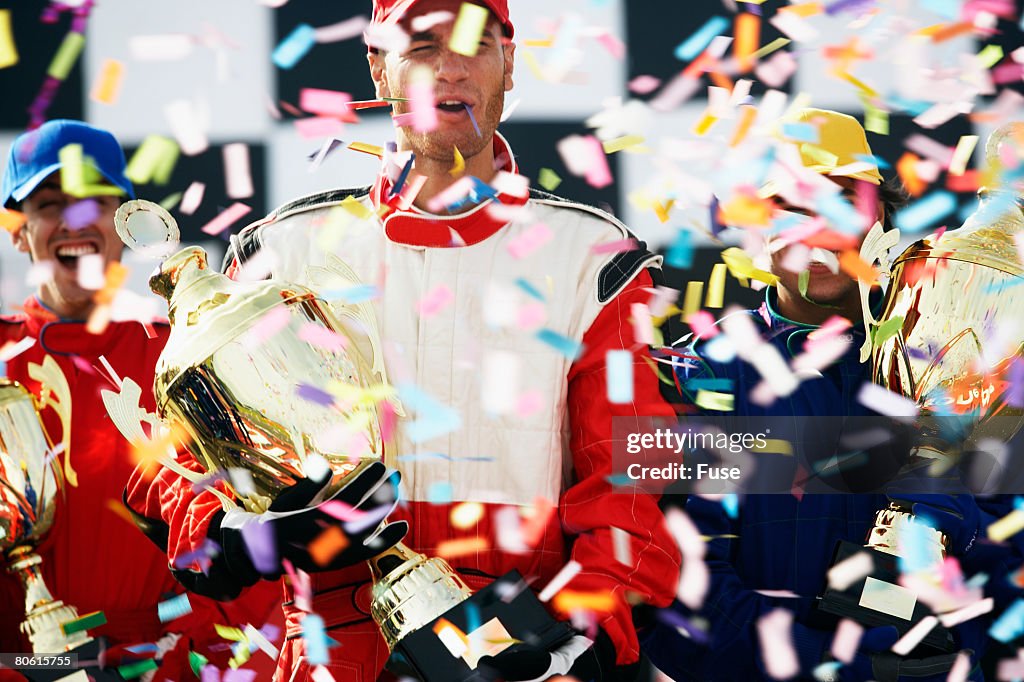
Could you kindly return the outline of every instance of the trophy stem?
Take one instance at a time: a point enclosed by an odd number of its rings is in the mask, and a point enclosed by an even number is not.
[[[429,558],[401,543],[368,561],[373,578],[371,612],[390,650],[394,650],[398,643],[407,635],[430,623],[471,596],[471,590],[447,562],[439,558]]]
[[[25,591],[26,597],[25,607],[26,617],[21,626],[21,631],[29,637],[34,653],[59,653],[67,651],[92,641],[85,631],[65,634],[61,625],[77,619],[79,615],[75,607],[54,599],[44,582],[40,567],[41,559],[30,546],[18,546],[8,552],[9,572],[16,573],[20,579]]]

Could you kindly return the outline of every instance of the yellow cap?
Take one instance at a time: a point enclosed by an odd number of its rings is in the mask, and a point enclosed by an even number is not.
[[[793,117],[785,120],[779,130],[779,137],[785,138],[782,126],[788,123],[805,123],[814,126],[818,133],[818,143],[792,142],[798,148],[803,166],[815,172],[835,177],[848,177],[869,182],[875,185],[881,184],[882,178],[877,166],[862,157],[873,155],[867,140],[865,130],[854,117],[834,111],[814,108],[803,108]],[[757,194],[762,197],[770,197],[780,190],[775,181],[769,180]]]

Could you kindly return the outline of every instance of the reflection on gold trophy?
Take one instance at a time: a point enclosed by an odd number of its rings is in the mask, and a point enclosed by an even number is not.
[[[334,475],[326,496],[342,488],[348,475],[382,458],[383,449],[375,405],[387,389],[370,384],[372,373],[332,308],[305,287],[275,281],[237,282],[211,269],[204,250],[191,246],[168,258],[150,281],[151,288],[168,300],[172,334],[157,364],[154,390],[159,416],[166,427],[182,436],[192,453],[210,473],[242,468],[252,476],[252,488],[232,490],[248,512],[265,512],[277,495],[306,475],[306,464],[314,455],[327,461]],[[369,562],[374,582],[371,612],[389,647],[470,597],[470,589],[445,561],[416,553],[401,543]],[[108,391],[103,398],[116,424],[130,440],[139,440],[139,419],[160,425],[139,411],[136,386],[122,403]],[[173,218],[151,202],[131,201],[121,206],[115,219],[120,235],[127,233],[134,215],[150,222],[156,214],[171,228]],[[345,344],[312,344],[302,340],[299,331],[312,329],[337,335]],[[335,397],[329,405],[300,396],[303,387],[317,387]],[[174,470],[195,481],[195,475],[178,467]],[[221,498],[225,506],[236,504],[230,498]]]
[[[861,355],[864,361],[870,353],[873,382],[915,402],[920,411],[914,422],[916,436],[904,470],[904,482],[928,483],[935,476],[952,482],[964,447],[987,437],[1008,441],[1020,427],[1022,411],[1006,403],[1010,365],[1024,353],[1024,273],[1015,240],[1024,230],[1020,193],[999,178],[999,147],[1012,136],[1016,144],[1024,147],[1024,124],[1013,124],[994,133],[987,143],[988,186],[981,190],[979,208],[960,228],[913,243],[894,261],[880,319],[872,318],[862,286],[865,320],[869,333]],[[936,565],[946,557],[948,542],[944,534],[921,521],[899,502],[898,492],[889,493],[895,500],[878,512],[866,542],[876,567],[874,573],[848,593],[827,589],[820,606],[827,612],[854,618],[869,625],[895,624],[902,632],[926,614],[911,593],[897,584],[900,573],[894,558],[901,556],[911,533],[923,564]],[[877,224],[862,246],[862,258],[868,262],[885,261],[883,250],[897,242],[898,234],[882,234]],[[924,643],[948,651],[954,642],[944,629],[936,625]],[[851,543],[839,543],[837,562],[864,549]]]
[[[63,480],[59,466],[53,461],[56,453],[41,422],[35,397],[23,385],[8,379],[0,379],[0,550],[10,571],[19,577],[26,593],[25,618],[20,628],[29,637],[34,653],[61,653],[93,641],[85,632],[64,633],[60,625],[78,619],[78,613],[74,607],[54,598],[42,579],[41,560],[35,549],[53,525]],[[66,411],[69,391],[63,374],[52,358],[47,357],[43,365],[29,365],[30,375],[44,383],[41,405],[51,404]],[[73,470],[66,464],[67,478],[73,477]],[[60,397],[51,401],[51,393]],[[65,462],[68,455],[65,442]]]

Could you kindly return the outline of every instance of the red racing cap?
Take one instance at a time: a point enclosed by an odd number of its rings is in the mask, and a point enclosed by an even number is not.
[[[421,2],[421,0],[373,0],[372,24],[397,23],[408,11]],[[514,27],[510,19],[508,0],[472,0],[473,4],[477,4],[488,8],[500,22],[503,27],[508,38],[514,38]]]

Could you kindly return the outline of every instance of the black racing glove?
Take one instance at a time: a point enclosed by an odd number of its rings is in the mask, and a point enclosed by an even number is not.
[[[551,650],[546,650],[524,642],[508,648],[494,656],[484,656],[479,660],[478,670],[492,680],[510,682],[538,682],[560,675],[567,675],[582,680],[596,682],[630,682],[636,679],[640,666],[615,666],[616,651],[610,638],[603,630],[599,630],[595,642],[579,635]]]

